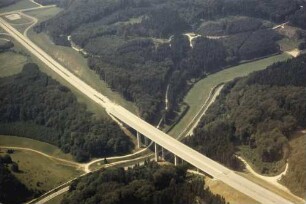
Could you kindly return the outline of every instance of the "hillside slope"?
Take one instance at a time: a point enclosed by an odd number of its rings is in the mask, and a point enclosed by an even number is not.
[[[42,141],[58,146],[65,152],[69,152],[74,155],[77,161],[83,162],[93,157],[102,157],[110,155],[119,155],[129,152],[133,145],[117,124],[110,119],[97,119],[92,113],[88,112],[85,105],[79,103],[76,98],[68,88],[63,86],[45,74],[40,72],[36,64],[26,64],[20,74],[8,77],[0,78],[0,133],[7,135],[14,135],[26,137]]]
[[[63,6],[66,9],[53,18],[36,26],[35,31],[40,32],[47,32],[57,44],[69,46],[68,37],[78,46],[83,48],[88,59],[88,65],[92,69],[115,90],[119,92],[126,98],[134,102],[139,108],[141,116],[147,120],[156,121],[162,113],[172,120],[188,89],[196,80],[218,71],[230,65],[236,64],[242,60],[249,60],[277,53],[280,51],[277,41],[283,37],[270,28],[274,25],[266,20],[276,23],[283,22],[300,8],[299,0],[271,0],[267,2],[259,0],[212,0],[197,1],[169,0],[165,1],[153,0],[108,0],[104,1],[96,0],[77,0],[73,1],[64,1]],[[208,27],[215,30],[222,29],[219,33],[214,32],[216,38],[208,39],[207,33],[203,32],[207,29],[207,25],[210,21],[214,21]],[[203,34],[191,43],[185,34],[193,32]],[[168,92],[168,108],[164,110],[166,89]],[[217,36],[228,35],[224,39]]]
[[[31,197],[33,193],[29,190],[12,174],[8,168],[11,167],[12,169],[12,165],[17,165],[16,163],[12,161],[10,156],[8,155],[3,155],[5,156],[0,156],[0,202],[6,204],[15,204],[20,203]],[[18,194],[18,196],[15,195]]]
[[[289,142],[296,131],[306,127],[306,54],[297,58],[289,60],[286,62],[274,64],[265,70],[254,73],[247,77],[238,79],[226,84],[220,95],[215,102],[209,109],[199,125],[196,129],[193,136],[186,139],[186,143],[196,149],[208,156],[225,164],[234,168],[240,167],[233,154],[239,153],[251,163],[259,173],[266,174],[277,174],[281,170],[285,163],[290,151]],[[295,176],[297,180],[302,181],[298,184],[300,189],[306,190],[304,184],[306,179],[304,174],[300,175],[300,169],[304,169],[303,163],[294,163],[300,167],[294,167],[290,168],[291,174]]]

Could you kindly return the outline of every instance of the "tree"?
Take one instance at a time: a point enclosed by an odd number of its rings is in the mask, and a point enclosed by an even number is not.
[[[298,47],[300,49],[298,50],[302,50],[306,49],[306,42],[301,42],[303,43],[300,43]]]
[[[67,204],[79,202],[84,203],[101,203],[105,204],[118,203],[132,203],[139,204],[143,203],[154,204],[168,203],[183,204],[195,203],[199,201],[204,203],[225,204],[225,200],[220,197],[213,194],[204,186],[203,179],[191,178],[185,178],[179,182],[177,182],[176,172],[180,170],[173,166],[160,166],[154,162],[150,162],[145,165],[140,166],[138,165],[125,171],[121,168],[108,169],[104,171],[98,171],[92,174],[80,178],[77,183],[73,183],[71,189],[65,196],[62,203]],[[155,175],[157,176],[159,181],[155,184]],[[160,186],[163,182],[166,185]],[[161,180],[166,177],[166,180]]]
[[[182,60],[187,57],[188,51],[191,49],[188,37],[184,35],[180,34],[182,35],[175,34],[177,35],[172,36],[171,43],[170,41],[171,47],[171,51],[172,59],[175,65],[176,65]]]
[[[3,163],[7,164],[11,164],[12,162],[11,156],[9,154],[5,154],[2,158]]]
[[[17,163],[15,162],[14,161],[11,165],[11,170],[14,172],[19,172],[19,167]]]
[[[3,203],[23,203],[31,196],[32,192],[27,189],[7,168],[4,164],[0,162],[0,202]],[[18,196],[15,195],[18,194]]]
[[[9,149],[5,152],[8,154],[13,154],[14,153],[14,149]]]
[[[0,53],[9,49],[15,46],[14,45],[11,41],[9,41],[5,42],[7,41],[4,42],[6,43],[0,43]]]

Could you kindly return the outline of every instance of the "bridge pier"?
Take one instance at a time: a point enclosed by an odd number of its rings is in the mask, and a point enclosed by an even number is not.
[[[161,148],[161,154],[163,155],[161,155],[163,162],[165,159],[164,148],[162,146]]]
[[[139,149],[141,146],[141,135],[137,130],[137,145]]]
[[[144,137],[144,141],[146,146],[150,145],[149,144],[149,141],[147,137]]]
[[[154,142],[155,146],[154,144],[155,148],[155,161],[158,162],[158,145],[155,143]]]

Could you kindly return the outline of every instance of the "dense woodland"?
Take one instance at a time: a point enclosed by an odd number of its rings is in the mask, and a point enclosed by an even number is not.
[[[294,15],[290,16],[290,19],[289,17],[290,23],[294,26],[296,26],[301,28],[306,29],[306,2],[304,2],[303,7],[302,7],[294,13]]]
[[[8,50],[13,47],[14,47],[14,44],[10,41],[0,41],[0,53]]]
[[[59,147],[65,152],[74,155],[77,161],[86,161],[92,157],[100,157],[112,155],[119,155],[129,152],[132,147],[132,143],[124,134],[117,124],[109,119],[97,119],[93,114],[88,112],[85,105],[78,103],[77,99],[68,88],[64,87],[44,73],[40,72],[36,64],[26,64],[21,73],[10,77],[0,78],[0,134],[23,136],[50,143]]]
[[[272,163],[288,157],[288,141],[296,130],[306,127],[306,54],[294,59],[281,63],[276,63],[265,70],[254,73],[247,77],[235,80],[227,84],[223,89],[220,95],[215,102],[209,109],[199,125],[194,132],[194,136],[188,138],[185,142],[189,145],[206,155],[227,165],[235,168],[238,164],[234,156],[238,149],[241,145],[246,146],[253,152],[252,158],[248,158],[252,163],[254,158],[260,158],[261,162],[265,162]],[[262,173],[268,173],[269,169],[261,168]],[[293,174],[298,176],[298,169],[295,169]]]
[[[60,6],[61,6],[62,3],[66,1],[56,0],[36,0],[34,1],[42,5],[49,5],[54,4]]]
[[[19,1],[20,0],[1,0],[0,3],[0,8],[3,7],[8,6],[15,3]]]
[[[17,164],[12,161],[11,157],[7,154],[3,156],[0,156],[0,202],[6,204],[16,204],[20,203],[24,201],[32,195],[32,192],[25,187],[11,172],[9,169],[17,165]]]
[[[221,196],[212,194],[209,189],[204,189],[205,184],[203,178],[199,177],[186,177],[186,168],[183,166],[173,167],[175,166],[160,166],[155,163],[150,162],[142,166],[136,166],[125,171],[123,168],[115,168],[97,172],[83,178],[79,179],[71,184],[68,194],[63,199],[62,204],[86,203],[91,204],[97,203],[110,204],[123,204],[127,203],[140,204],[144,203],[149,204],[189,204],[196,203],[219,204],[225,204],[226,202]]]
[[[65,10],[53,18],[34,27],[37,32],[45,31],[52,37],[55,43],[67,46],[71,44],[67,40],[67,36],[71,35],[73,42],[84,49],[87,53],[89,67],[94,70],[115,90],[121,93],[125,98],[135,102],[139,108],[141,116],[146,119],[152,121],[160,116],[163,108],[166,89],[170,84],[169,95],[169,106],[166,115],[173,116],[173,112],[178,109],[178,105],[189,88],[190,80],[194,78],[198,79],[216,71],[244,60],[249,60],[273,54],[280,51],[276,41],[282,38],[271,28],[272,24],[267,22],[281,23],[291,19],[292,23],[299,26],[304,14],[299,14],[302,2],[298,0],[271,0],[267,1],[255,0],[211,0],[197,1],[169,0],[165,1],[155,0],[91,0],[85,1],[81,0],[71,1],[61,1]],[[186,36],[181,35],[188,32],[195,32],[200,34],[204,37],[196,40],[192,48]],[[226,38],[205,40],[206,35],[222,36],[226,34]]]
[[[222,42],[227,51],[227,60],[228,64],[234,64],[240,61],[253,59],[279,52],[279,45],[275,42],[282,38],[276,31],[272,30],[272,23],[265,22],[261,19],[248,17],[236,17],[224,18],[205,22],[200,25],[197,32],[203,36],[220,36],[220,40],[217,40]]]

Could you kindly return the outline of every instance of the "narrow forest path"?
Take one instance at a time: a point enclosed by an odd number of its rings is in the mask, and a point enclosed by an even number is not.
[[[31,151],[46,157],[51,159],[59,161],[65,163],[67,165],[75,167],[82,169],[84,169],[84,167],[85,165],[83,164],[68,160],[64,159],[49,155],[40,151],[29,148],[13,146],[0,146],[1,149],[9,149],[18,150]]]

